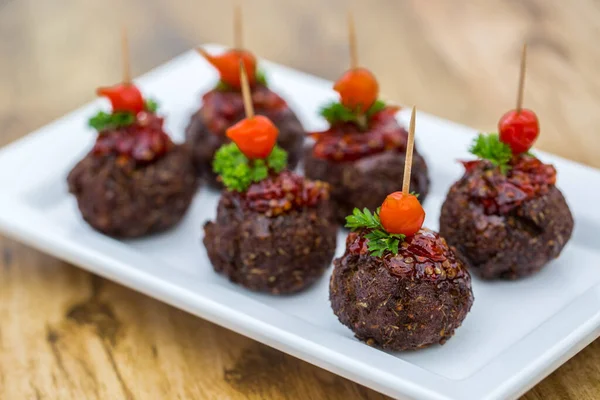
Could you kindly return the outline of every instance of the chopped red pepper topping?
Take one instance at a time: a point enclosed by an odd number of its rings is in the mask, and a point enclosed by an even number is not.
[[[205,123],[211,132],[218,135],[224,134],[226,129],[244,117],[245,114],[242,96],[240,92],[213,90],[206,93],[203,97],[202,117]],[[266,87],[258,85],[253,88],[251,93],[253,106],[257,113],[264,113],[267,115],[272,116],[288,108],[287,103],[278,95]]]
[[[387,196],[382,205],[379,213],[381,224],[388,233],[393,234],[402,234],[408,237],[416,234],[422,227],[425,217],[425,212],[419,201],[415,195],[405,193],[398,191]]]
[[[145,109],[145,103],[142,95],[139,89],[135,85],[128,83],[123,83],[108,87],[102,87],[97,89],[97,94],[108,98],[112,104],[113,112],[130,112],[135,115]]]
[[[401,277],[413,277],[417,279],[425,279],[435,281],[458,279],[468,279],[466,269],[462,268],[454,257],[454,253],[447,251],[448,247],[444,239],[434,232],[425,227],[413,236],[405,239],[400,245],[398,255],[387,253],[383,258],[384,264],[391,274]],[[346,242],[346,247],[349,254],[369,256],[368,244],[369,240],[365,238],[365,232],[358,231],[349,233]]]
[[[123,161],[131,159],[137,163],[141,164],[150,162],[162,156],[173,147],[173,143],[167,134],[163,131],[163,118],[152,113],[143,111],[138,113],[136,120],[133,124],[126,126],[102,131],[98,136],[93,151],[94,154],[102,156],[111,154],[122,157]]]
[[[258,115],[253,117],[244,119],[228,129],[226,133],[229,138],[235,143],[243,154],[250,159],[264,159],[269,156],[276,143],[279,132],[277,128],[266,116]]]
[[[199,50],[200,52],[207,61],[216,68],[220,75],[220,80],[235,89],[241,89],[240,70],[240,62],[243,62],[248,78],[249,84],[252,88],[256,81],[256,60],[253,54],[244,50],[233,49],[219,55],[212,55],[202,50]]]
[[[527,152],[533,145],[539,134],[539,124],[537,116],[533,111],[526,109],[521,109],[520,111],[512,110],[503,115],[498,123],[499,135],[501,141],[507,144],[515,155]]]
[[[347,71],[334,85],[333,89],[340,94],[340,101],[343,105],[351,110],[364,113],[374,104],[378,97],[379,93],[379,85],[374,75],[368,70],[364,68],[356,68]]]
[[[301,176],[287,170],[277,174],[271,175],[266,179],[251,185],[246,192],[237,194],[242,198],[244,206],[251,210],[263,213],[270,217],[274,217],[295,209],[299,209],[305,207],[313,207],[321,201],[329,198],[329,184],[319,181],[310,181]]]
[[[339,162],[352,161],[371,155],[380,153],[389,150],[405,151],[408,137],[406,130],[399,125],[395,117],[398,107],[388,106],[383,110],[373,115],[370,122],[368,131],[361,131],[359,127],[352,123],[333,125],[327,131],[312,133],[311,135],[316,141],[313,151],[315,157]]]
[[[465,175],[460,179],[468,185],[470,198],[480,203],[487,214],[505,214],[529,199],[546,194],[556,182],[556,169],[551,165],[545,164],[535,157],[523,154],[513,157],[509,164],[511,168],[504,175],[487,160],[478,160],[463,162],[466,170]]]

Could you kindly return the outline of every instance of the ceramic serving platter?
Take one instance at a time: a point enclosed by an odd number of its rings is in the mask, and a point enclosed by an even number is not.
[[[533,277],[515,282],[487,282],[473,278],[474,306],[455,336],[444,345],[413,352],[391,353],[372,348],[356,340],[350,330],[340,324],[330,309],[328,298],[328,281],[331,269],[309,290],[293,296],[277,297],[249,292],[214,273],[201,243],[203,222],[215,216],[218,193],[201,187],[185,220],[172,231],[141,240],[119,241],[96,233],[80,219],[74,198],[67,193],[66,176],[75,163],[91,148],[96,133],[86,127],[87,119],[101,107],[109,107],[105,100],[97,100],[0,150],[0,231],[35,248],[141,292],[379,391],[398,398],[440,400],[483,400],[516,398],[596,338],[600,332],[600,221],[600,171],[541,152],[535,152],[545,161],[554,164],[558,171],[558,185],[565,194],[576,220],[574,235],[559,259]],[[182,140],[184,129],[191,115],[200,105],[202,93],[212,87],[217,79],[216,72],[191,50],[137,80],[145,94],[159,100],[161,113],[167,116],[166,128],[178,140]],[[424,205],[427,213],[426,226],[437,230],[440,206],[449,187],[463,172],[456,159],[469,158],[467,151],[475,130],[423,113],[417,113],[417,146],[430,165],[431,192]],[[262,65],[274,89],[291,103],[308,131],[326,126],[316,112],[322,104],[335,98],[330,82],[265,61]],[[342,253],[345,234],[342,230],[338,237],[338,256]],[[397,115],[404,123],[408,123],[408,110]],[[219,50],[219,46],[207,46],[210,51]]]

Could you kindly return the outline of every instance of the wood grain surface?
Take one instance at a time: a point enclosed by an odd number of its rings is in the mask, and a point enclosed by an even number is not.
[[[0,399],[345,399],[349,398],[380,399],[384,396],[224,329],[4,238],[0,238]],[[356,12],[360,62],[376,71],[386,96],[406,104],[416,104],[419,109],[484,130],[494,130],[498,117],[515,103],[519,54],[523,40],[529,43],[529,63],[524,105],[537,111],[542,123],[542,134],[537,147],[600,168],[600,76],[597,72],[600,61],[600,3],[593,0],[564,1],[560,0],[374,0],[353,3]],[[132,0],[125,2],[58,0],[0,0],[0,145],[16,139],[94,98],[94,87],[119,80],[118,25],[124,21],[129,25],[134,75],[139,75],[202,42],[232,43],[231,4],[223,0]],[[346,0],[254,0],[245,2],[245,41],[258,55],[333,80],[348,64],[345,23]],[[587,400],[600,398],[600,341],[596,341],[525,395],[526,400]]]

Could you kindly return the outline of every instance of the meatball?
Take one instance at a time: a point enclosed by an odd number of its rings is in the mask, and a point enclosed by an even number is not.
[[[354,161],[338,162],[316,157],[311,149],[305,155],[305,173],[307,177],[328,182],[332,188],[331,196],[335,206],[335,217],[339,223],[344,224],[346,216],[351,214],[355,207],[374,210],[379,207],[388,194],[401,189],[404,171],[405,154],[394,150],[390,150],[364,157]],[[422,202],[428,193],[429,183],[427,166],[422,156],[415,150],[413,156],[413,164],[411,178],[411,190],[420,194],[419,198]]]
[[[196,180],[189,151],[185,146],[176,145],[163,156],[150,164],[138,165],[114,155],[99,156],[91,152],[77,164],[69,174],[67,179],[70,192],[75,195],[79,208],[85,221],[97,230],[107,235],[122,238],[132,238],[167,230],[179,222],[186,212],[196,191]]]
[[[225,130],[245,117],[241,92],[222,92],[214,90],[204,95],[204,104],[192,117],[185,133],[187,142],[192,148],[194,165],[198,176],[202,177],[213,187],[222,189],[222,184],[216,180],[216,175],[212,169],[212,161],[217,150],[224,144],[231,141],[225,136]],[[281,98],[264,86],[257,86],[252,93],[255,110],[255,114],[267,116],[279,130],[278,145],[288,152],[288,165],[290,169],[295,168],[302,156],[305,132],[301,123],[294,113]]]
[[[371,116],[367,127],[363,128],[352,122],[336,121],[325,131],[312,134],[316,144],[305,154],[304,170],[307,177],[328,182],[332,188],[331,198],[334,204],[337,220],[343,224],[346,216],[351,214],[354,208],[375,210],[382,202],[388,194],[400,190],[402,186],[408,133],[396,120],[397,107],[388,106]],[[428,170],[425,160],[414,148],[411,181],[411,190],[419,193],[421,202],[425,199],[429,188]]]
[[[504,210],[490,210],[482,200],[472,196],[472,191],[482,185],[477,180],[485,170],[485,166],[479,166],[474,170],[469,172],[460,180],[452,186],[442,207],[440,219],[440,234],[452,245],[456,247],[458,255],[469,269],[484,279],[516,279],[530,275],[538,271],[551,260],[558,257],[573,232],[574,221],[568,206],[560,190],[551,184],[542,192],[525,197]],[[511,198],[519,198],[521,192],[516,188],[512,188],[518,193]],[[496,200],[501,196],[500,192],[495,194]],[[493,174],[501,174],[497,170]]]
[[[345,253],[342,257],[334,260],[334,269],[330,282],[330,297],[331,305],[340,322],[350,328],[358,339],[385,349],[400,351],[423,348],[436,343],[443,344],[451,337],[464,320],[473,303],[470,274],[443,239],[436,233],[427,229],[421,229],[414,237],[406,239],[401,245],[397,256],[374,257],[368,254],[365,232],[353,232],[348,236]]]
[[[266,207],[261,210],[249,208],[245,196],[234,192],[224,191],[218,205],[216,221],[205,223],[204,244],[215,271],[224,274],[232,281],[252,290],[277,294],[287,294],[297,292],[309,286],[319,278],[330,264],[334,254],[336,245],[337,224],[333,221],[331,204],[327,198],[321,199],[312,206],[304,206],[296,208],[282,207],[275,213],[268,207],[274,200],[256,201],[257,208]]]

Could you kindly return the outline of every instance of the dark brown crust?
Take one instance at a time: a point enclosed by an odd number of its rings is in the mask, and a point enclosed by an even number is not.
[[[185,133],[187,142],[191,147],[193,155],[193,161],[198,175],[206,180],[209,185],[216,188],[223,189],[222,184],[216,180],[216,175],[212,170],[212,162],[215,153],[223,144],[231,142],[224,134],[216,134],[210,131],[206,125],[204,120],[203,113],[201,108],[192,116]],[[306,134],[302,125],[294,113],[289,109],[285,109],[284,111],[270,112],[258,108],[254,111],[260,115],[264,115],[270,118],[279,130],[277,144],[288,152],[288,168],[294,169],[302,156],[304,138]],[[240,114],[237,120],[241,120],[244,116]]]
[[[342,323],[351,329],[358,339],[365,341],[369,344],[395,351],[419,349],[437,343],[444,344],[461,324],[472,306],[473,300],[470,277],[464,266],[452,256],[452,264],[447,267],[454,271],[461,270],[460,277],[438,281],[432,280],[408,272],[404,277],[392,274],[382,259],[366,255],[353,255],[347,251],[342,257],[334,260],[334,269],[330,282],[330,298],[332,309]],[[442,268],[441,264],[428,261],[428,265],[435,269]],[[447,254],[452,251],[445,245]]]
[[[75,166],[68,176],[69,191],[75,195],[84,220],[97,230],[107,235],[122,238],[133,238],[169,229],[179,222],[187,210],[197,189],[196,180],[189,153],[185,146],[177,145],[169,153],[155,162],[144,166],[130,168],[117,165],[116,158],[112,156],[99,156],[89,153]]]
[[[243,209],[234,194],[224,191],[218,206],[216,222],[206,222],[204,228],[205,232],[204,243],[209,257],[216,272],[224,274],[232,281],[252,290],[277,294],[287,294],[297,292],[304,289],[316,281],[330,265],[335,251],[337,226],[332,220],[331,204],[327,200],[322,201],[315,207],[308,207],[272,218],[259,213]]]
[[[328,182],[332,187],[331,198],[335,206],[336,218],[340,224],[344,224],[346,216],[350,215],[355,207],[362,209],[365,207],[371,210],[377,209],[389,193],[401,190],[404,172],[405,154],[394,150],[390,150],[354,161],[346,162],[335,162],[315,157],[311,148],[307,149],[305,155],[305,175],[310,179]],[[411,177],[411,191],[419,193],[419,199],[422,203],[428,194],[429,182],[427,166],[424,159],[415,149]]]
[[[574,224],[570,210],[561,192],[555,187],[551,187],[548,193],[525,202],[509,212],[506,216],[486,215],[481,206],[470,201],[466,193],[465,180],[461,180],[452,186],[442,207],[440,219],[440,234],[445,237],[449,244],[455,247],[459,256],[472,272],[486,279],[516,279],[530,275],[538,271],[551,260],[558,256],[571,236]]]

